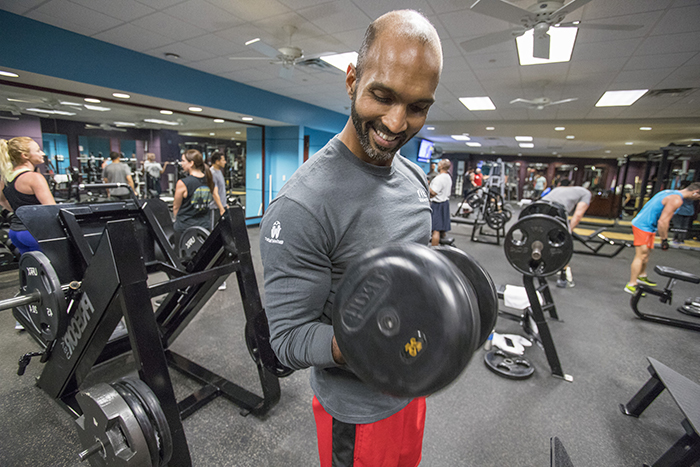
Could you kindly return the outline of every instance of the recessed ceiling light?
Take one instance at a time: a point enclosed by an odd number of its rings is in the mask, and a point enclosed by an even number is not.
[[[214,132],[210,132],[209,135],[213,136],[216,134]]]
[[[568,135],[567,134],[566,139],[575,139],[575,136],[573,135]]]
[[[635,143],[631,142],[625,142],[625,145],[632,145]]]
[[[213,121],[216,123],[224,123],[224,120],[222,119],[214,119]]]
[[[470,141],[470,137],[463,135],[451,135],[451,136],[454,140],[461,141]]]
[[[111,108],[86,104],[84,107],[89,110],[98,111],[109,111],[112,109]]]
[[[164,56],[167,58],[176,59],[176,60],[181,58],[179,54],[169,52],[164,54]]]
[[[611,153],[611,150],[606,150],[605,153],[609,153],[607,154]]]
[[[557,155],[557,152],[555,151],[551,153],[553,154],[551,155]]]
[[[260,41],[260,38],[255,38],[246,42],[245,43],[246,46],[254,43]]]
[[[533,137],[531,136],[515,136],[515,140],[521,142],[529,142],[533,141]]]
[[[166,125],[175,126],[180,125],[180,122],[176,122],[158,119],[144,119],[144,122],[159,124]]]
[[[129,94],[116,92],[112,94],[114,97],[124,99],[129,99],[131,96]]]
[[[241,119],[244,121],[253,121],[253,118],[251,117],[242,117]]]
[[[236,131],[235,134],[239,134],[240,136],[241,132],[240,131]]]
[[[595,105],[597,107],[624,106],[630,106],[645,94],[649,89],[642,89],[640,90],[631,90],[609,91],[605,92],[603,95]]]
[[[567,128],[563,127],[559,126],[561,127],[555,127],[555,131],[563,131]]]
[[[167,110],[160,110],[160,113],[164,115],[172,115],[173,113],[173,111]]]
[[[58,110],[54,110],[37,108],[27,108],[26,111],[30,111],[39,113],[54,114],[59,115],[72,116],[77,115],[75,114],[77,113]]]
[[[76,103],[68,101],[59,101],[59,104],[63,105],[72,106],[81,106],[84,104],[78,103]]]
[[[486,127],[487,132],[488,131],[492,131],[495,130],[495,127]]]
[[[199,107],[196,107],[192,106],[187,109],[193,112],[201,112],[203,109]]]
[[[485,96],[483,97],[460,97],[459,99],[461,103],[471,111],[493,110],[497,109],[489,97]]]
[[[519,143],[519,146],[522,148],[534,148],[534,143]]]
[[[357,65],[358,52],[352,52],[330,55],[319,57],[320,59],[338,69],[344,72],[347,71],[349,64]]]
[[[470,147],[480,147],[482,146],[481,143],[477,142],[467,142],[466,145]]]
[[[566,27],[559,28],[555,27],[550,27],[547,33],[551,37],[550,44],[549,59],[544,59],[533,57],[534,29],[529,30],[520,36],[516,38],[517,47],[520,65],[530,65],[566,62],[570,60],[576,38],[578,28]]]
[[[100,103],[102,102],[98,99],[94,98],[85,98],[84,100],[85,102],[94,103]]]
[[[126,122],[116,121],[115,120],[114,125],[118,126],[122,126],[135,127],[136,125],[136,123],[130,122]]]
[[[642,131],[651,131],[652,129],[652,127],[640,127],[639,129]]]
[[[235,140],[235,138],[231,138],[231,140]]]
[[[695,138],[693,139],[690,140],[696,142],[700,141],[700,138]]]
[[[522,153],[519,153],[516,155],[521,156],[522,156]]]
[[[2,76],[14,78],[18,78],[19,76],[18,74],[11,72],[0,70],[0,76]]]
[[[435,130],[435,127],[430,126],[426,128],[426,130],[431,131]]]

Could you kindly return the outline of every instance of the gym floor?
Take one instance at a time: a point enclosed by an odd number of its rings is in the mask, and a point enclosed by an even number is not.
[[[575,288],[558,289],[552,277],[549,282],[561,321],[548,321],[564,372],[574,377],[571,383],[551,376],[544,352],[535,345],[525,352],[537,370],[531,378],[519,381],[506,379],[490,372],[483,363],[484,351],[478,351],[461,377],[448,388],[429,397],[422,467],[478,466],[549,466],[549,438],[560,437],[575,467],[636,466],[653,462],[685,433],[681,425],[683,416],[666,391],[637,419],[622,415],[617,405],[627,402],[649,378],[647,355],[697,382],[700,378],[700,340],[695,332],[643,321],[635,317],[630,307],[630,295],[623,292],[633,254],[631,247],[614,258],[575,255],[572,261]],[[237,407],[223,398],[216,399],[183,422],[194,466],[318,466],[308,371],[298,371],[281,381],[281,401],[263,418],[241,416]],[[27,333],[15,331],[10,311],[0,313],[0,466],[78,466],[77,453],[82,450],[72,418],[33,383],[43,368],[37,360],[31,362],[24,376],[16,376],[17,362],[22,353],[39,350]],[[258,376],[243,339],[243,314],[235,277],[228,278],[226,291],[218,291],[171,348],[234,382],[259,394]],[[522,285],[522,277],[506,260],[502,246],[470,242],[471,225],[453,225],[454,244],[476,258],[489,272],[496,284]],[[642,300],[642,310],[692,320],[674,309],[687,298],[700,296],[700,287],[681,281],[674,287],[674,306],[668,306],[651,297]],[[700,252],[674,249],[665,252],[653,250],[650,266],[664,265],[699,274]],[[10,298],[18,291],[17,271],[0,274],[0,299]],[[196,388],[196,384],[172,370],[175,393],[180,400]],[[264,299],[258,243],[259,228],[249,228],[258,281]],[[96,375],[113,372],[128,373],[134,361],[128,355]],[[497,332],[523,334],[517,323],[499,317]],[[650,271],[661,287],[667,282]]]

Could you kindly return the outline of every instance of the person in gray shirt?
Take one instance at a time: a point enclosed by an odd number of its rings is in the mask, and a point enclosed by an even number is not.
[[[364,465],[416,466],[421,460],[425,407],[425,398],[408,399],[392,397],[372,389],[348,369],[335,341],[332,323],[332,306],[338,284],[348,264],[357,256],[376,246],[399,242],[428,243],[431,235],[431,214],[426,174],[417,166],[396,152],[421,129],[433,102],[442,67],[442,55],[439,37],[430,22],[417,11],[402,10],[386,13],[370,25],[360,50],[356,66],[349,65],[346,76],[346,89],[351,100],[351,115],[344,129],[296,171],[269,206],[261,223],[260,241],[264,272],[266,311],[269,320],[271,345],[282,363],[294,369],[311,368],[310,376],[321,466],[352,465],[353,460]],[[374,442],[355,444],[355,440],[368,437]]]
[[[102,172],[102,176],[104,183],[119,183],[128,184],[135,193],[135,189],[130,167],[126,164],[121,162],[121,154],[117,152],[110,152],[110,158],[112,162],[105,167]],[[115,199],[126,199],[130,197],[129,189],[124,187],[109,189],[108,192],[108,197]]]
[[[572,233],[583,217],[591,202],[591,192],[586,188],[574,186],[570,186],[570,180],[565,179],[560,182],[560,186],[553,189],[546,195],[542,199],[546,201],[550,201],[558,203],[564,206],[568,215],[572,216],[569,222],[569,229]],[[570,287],[574,287],[573,275],[570,267],[568,264],[561,272],[560,277],[557,281],[557,286],[561,288]]]

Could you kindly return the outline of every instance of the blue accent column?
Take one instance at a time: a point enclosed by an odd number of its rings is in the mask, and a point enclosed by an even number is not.
[[[303,162],[303,127],[295,126],[288,126],[284,127],[266,127],[266,176],[269,184],[270,176],[272,177],[272,185],[268,188],[272,190],[272,199],[274,199],[282,187]],[[269,203],[269,191],[264,201],[266,208]]]
[[[247,143],[246,148],[246,191],[245,212],[246,218],[253,218],[261,216],[263,212],[263,178],[264,174],[263,169],[263,129],[258,127],[251,127],[246,130]],[[258,220],[250,223],[258,223]]]

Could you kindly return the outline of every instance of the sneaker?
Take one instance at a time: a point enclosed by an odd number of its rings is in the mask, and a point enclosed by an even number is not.
[[[639,281],[637,282],[641,282],[652,287],[658,286],[657,285],[657,283],[653,282],[646,276],[639,276],[637,280]]]
[[[627,284],[624,289],[624,291],[632,295],[636,295],[637,290],[637,286],[635,285],[633,285]],[[646,296],[646,293],[642,293],[642,297]]]
[[[576,285],[575,284],[573,280],[567,280],[566,283],[566,287],[568,288],[572,288]]]
[[[226,282],[225,281],[218,287],[218,291],[219,290],[221,291],[226,290]]]
[[[558,288],[566,288],[567,286],[567,281],[564,279],[560,279],[562,278],[558,279],[556,284]]]

